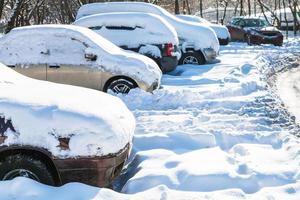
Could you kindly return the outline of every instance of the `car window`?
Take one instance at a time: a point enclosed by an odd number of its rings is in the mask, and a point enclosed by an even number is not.
[[[107,29],[114,30],[134,30],[138,28],[143,28],[139,26],[134,27],[122,26],[106,26]]]
[[[46,45],[48,50],[49,50],[49,57],[48,64],[57,64],[55,65],[64,64],[86,64],[87,62],[85,58],[85,50],[89,47],[87,43],[86,43],[82,40],[77,38],[73,35],[70,36],[66,34],[63,35],[57,34],[48,41]]]
[[[237,22],[238,25],[242,27],[246,26],[246,24],[244,20],[241,20]]]
[[[266,20],[258,19],[246,19],[241,21],[244,21],[243,26],[241,23],[240,26],[247,27],[263,27],[268,25],[268,22]]]
[[[241,20],[240,18],[233,18],[230,23],[230,24],[238,26]]]
[[[94,30],[99,30],[103,27],[101,26],[92,26],[94,27],[89,27],[89,29],[96,31]]]
[[[19,33],[15,34],[9,34],[2,39],[0,43],[0,47],[1,46],[6,48],[1,48],[0,54],[0,58],[2,62],[8,65],[23,64],[37,64],[37,63],[41,64],[45,63],[45,58],[46,58],[45,54],[47,50],[45,46],[45,37],[42,36],[44,35],[29,33],[31,34],[23,33]]]
[[[260,26],[262,27],[269,26],[270,25],[267,20],[263,19],[261,19],[260,22]]]

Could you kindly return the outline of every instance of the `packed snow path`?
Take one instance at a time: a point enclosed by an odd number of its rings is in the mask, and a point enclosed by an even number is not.
[[[163,77],[162,89],[152,94],[138,90],[132,91],[128,96],[120,96],[137,118],[137,128],[134,140],[134,147],[127,170],[115,183],[115,189],[128,195],[118,193],[105,189],[100,190],[80,184],[72,184],[56,189],[38,184],[22,178],[0,183],[0,199],[11,199],[19,197],[30,199],[37,197],[42,199],[53,198],[52,193],[56,195],[57,199],[91,199],[157,199],[168,200],[222,199],[300,199],[300,193],[300,148],[299,139],[294,136],[287,130],[292,123],[280,106],[281,101],[274,96],[267,88],[262,71],[272,62],[272,56],[285,53],[285,48],[269,46],[249,46],[239,43],[234,43],[221,49],[220,63],[201,66],[179,66],[176,71]],[[27,185],[25,194],[23,185]],[[80,190],[82,196],[76,196]],[[262,58],[262,54],[269,55]]]

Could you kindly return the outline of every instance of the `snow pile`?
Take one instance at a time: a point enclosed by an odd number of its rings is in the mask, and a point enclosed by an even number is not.
[[[114,74],[127,76],[137,80],[141,80],[148,85],[151,85],[155,82],[159,82],[161,75],[161,71],[155,62],[149,58],[133,52],[126,52],[104,38],[87,28],[69,25],[38,25],[34,26],[31,26],[13,29],[12,31],[0,39],[0,62],[1,62],[7,65],[21,65],[38,64],[61,65],[73,65],[77,66],[81,65],[93,68]],[[97,55],[98,59],[95,61],[89,61],[85,59],[85,53],[89,52]]]
[[[148,3],[136,2],[111,2],[107,3],[98,3],[86,4],[81,7],[78,12],[76,18],[77,20],[83,17],[95,14],[103,13],[118,12],[135,12],[150,13],[158,15],[162,17],[174,27],[177,32],[181,44],[182,41],[182,46],[193,46],[195,50],[202,50],[206,48],[213,48],[217,52],[219,52],[219,43],[216,35],[214,31],[210,28],[204,25],[194,23],[185,21],[178,18],[168,12],[162,8],[153,4]]]
[[[230,34],[226,26],[219,25],[217,24],[213,24],[206,20],[200,17],[193,15],[195,16],[189,15],[176,15],[176,17],[177,17],[184,20],[199,23],[205,25],[213,29],[219,39],[228,39],[230,38]]]
[[[1,64],[0,67],[0,86],[1,90],[0,99],[0,108],[1,116],[4,116],[6,120],[11,119],[17,134],[8,131],[4,134],[8,137],[2,145],[30,145],[47,149],[55,156],[62,157],[87,156],[100,156],[118,152],[131,142],[135,128],[135,120],[132,114],[123,103],[119,99],[107,94],[94,90],[58,84],[31,79],[21,75]],[[57,139],[62,137],[70,138],[70,150],[62,150],[57,147],[59,143]]]
[[[138,90],[131,92],[127,97],[122,97],[125,102],[134,113],[137,120],[137,129],[134,141],[134,152],[127,173],[123,175],[123,179],[129,180],[117,186],[119,190],[125,193],[135,194],[146,191],[160,184],[164,185],[173,190],[195,192],[199,194],[205,191],[208,197],[211,193],[216,194],[231,190],[232,199],[236,194],[240,198],[250,199],[262,196],[266,198],[274,197],[280,198],[283,187],[285,199],[291,199],[299,190],[294,189],[299,187],[299,179],[300,143],[295,137],[285,130],[291,123],[280,107],[280,100],[276,99],[266,87],[260,68],[263,61],[258,57],[263,51],[275,52],[281,49],[269,45],[257,47],[252,47],[245,44],[234,43],[222,49],[220,57],[221,64],[205,65],[200,68],[196,66],[179,66],[171,75],[164,75],[162,83],[164,89],[157,91],[152,95],[147,95]]]
[[[160,49],[156,46],[147,44],[147,45],[142,46],[139,50],[139,53],[145,55],[151,55],[151,56],[156,58],[160,58],[162,57]]]
[[[240,190],[236,189],[211,192],[187,192],[168,189],[166,186],[160,185],[149,190],[132,195],[118,193],[108,189],[101,189],[77,183],[70,183],[58,188],[43,185],[32,180],[24,178],[17,178],[11,181],[0,182],[0,200],[16,200],[14,199],[30,200],[34,199],[45,200],[59,199],[66,200],[85,200],[89,199],[98,200],[155,200],[159,199],[166,200],[200,200],[223,199],[247,199],[251,200],[262,199],[281,199],[298,200],[299,198],[300,184],[289,184],[279,187],[272,187],[264,188],[259,192],[252,194],[246,194]]]
[[[176,32],[174,28],[165,20],[161,17],[157,15],[144,13],[110,13],[98,14],[85,17],[81,18],[74,22],[75,25],[83,26],[91,29],[105,38],[112,42],[118,46],[126,46],[129,48],[138,48],[142,45],[157,45],[162,44],[171,43],[178,46],[178,37]]]

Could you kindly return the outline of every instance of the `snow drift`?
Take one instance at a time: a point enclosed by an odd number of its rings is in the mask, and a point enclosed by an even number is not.
[[[101,156],[118,152],[131,142],[135,128],[135,120],[133,116],[121,100],[108,94],[93,90],[71,86],[56,84],[44,81],[39,81],[23,76],[1,64],[0,67],[0,113],[7,119],[11,119],[18,135],[13,134],[8,131],[4,134],[8,137],[2,145],[29,145],[46,149],[50,151],[54,156],[61,157],[90,156]],[[70,150],[62,150],[57,147],[59,137],[63,137],[70,138]]]

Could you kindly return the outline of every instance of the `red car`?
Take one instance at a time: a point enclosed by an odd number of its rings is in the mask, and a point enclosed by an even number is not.
[[[270,25],[266,20],[262,18],[248,17],[237,17],[232,19],[230,23],[227,26],[228,29],[231,35],[231,39],[237,41],[244,41],[248,43],[250,45],[254,44],[258,45],[263,44],[272,44],[276,46],[282,46],[283,42],[283,34],[276,28]]]

